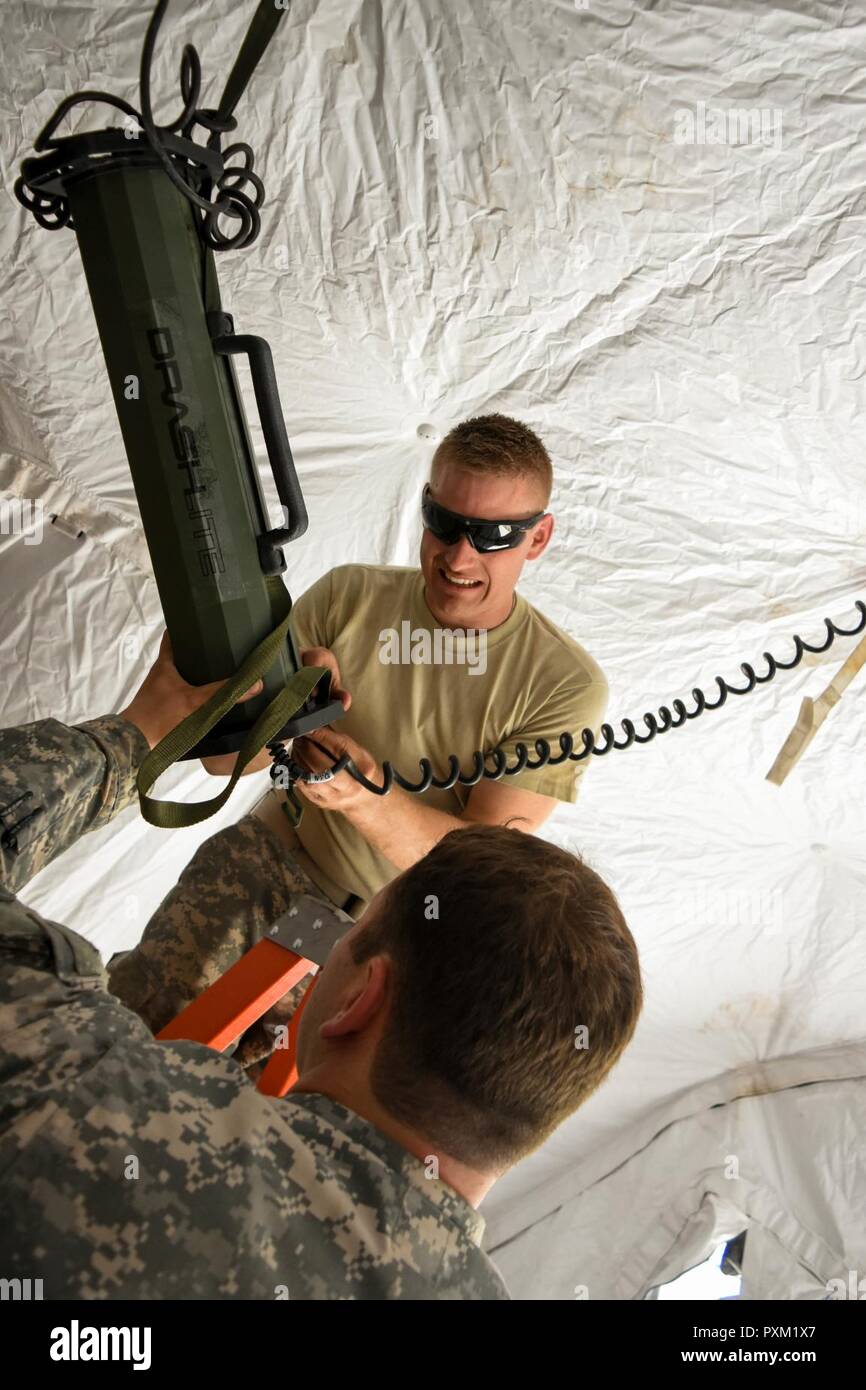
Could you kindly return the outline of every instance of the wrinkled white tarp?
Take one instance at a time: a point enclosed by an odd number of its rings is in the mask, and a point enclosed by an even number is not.
[[[820,640],[825,613],[853,627],[855,597],[866,597],[866,489],[862,461],[864,274],[863,6],[577,3],[528,7],[513,0],[400,0],[392,4],[302,0],[294,6],[237,115],[269,191],[258,243],[219,259],[223,298],[239,329],[269,338],[312,524],[289,552],[289,585],[296,594],[335,562],[414,563],[420,535],[416,504],[435,436],[464,416],[496,408],[529,421],[544,437],[556,461],[556,544],[521,583],[524,594],[592,651],[610,678],[613,718],[650,710],[761,655],[791,656],[790,633]],[[866,835],[862,675],[781,790],[762,780],[807,694],[817,692],[854,644],[850,638],[752,695],[646,746],[595,761],[577,807],[557,812],[544,833],[582,851],[615,888],[641,947],[648,1002],[634,1045],[606,1086],[542,1149],[499,1183],[485,1204],[490,1242],[516,1296],[570,1298],[581,1283],[597,1296],[633,1298],[706,1255],[716,1237],[754,1223],[748,1296],[813,1297],[827,1279],[865,1265],[864,1173],[851,1136],[863,1127]],[[137,105],[138,54],[152,5],[33,0],[4,7],[2,18],[3,279],[0,496],[38,500],[70,531],[34,545],[0,535],[0,626],[7,673],[0,714],[7,724],[54,716],[71,723],[124,706],[157,650],[161,617],[73,233],[42,232],[12,198],[12,179],[60,97],[85,87],[108,89]],[[200,840],[250,807],[268,781],[265,774],[244,781],[226,810],[202,827],[168,834],[148,827],[132,812],[76,848],[27,888],[26,901],[85,932],[106,953],[132,943]],[[158,119],[175,118],[181,44],[194,40],[204,61],[203,104],[214,105],[254,6],[229,0],[172,4],[154,65]],[[187,764],[158,789],[190,799],[213,793],[215,784]],[[101,108],[77,114],[66,129],[99,127]],[[731,1152],[743,1160],[738,1182],[722,1177]]]

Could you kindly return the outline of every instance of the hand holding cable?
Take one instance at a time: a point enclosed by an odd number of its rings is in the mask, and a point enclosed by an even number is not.
[[[378,780],[382,775],[382,770],[370,752],[341,731],[325,726],[311,735],[293,740],[291,763],[303,775],[293,779],[304,800],[324,810],[348,813],[366,797],[365,787],[358,777]]]

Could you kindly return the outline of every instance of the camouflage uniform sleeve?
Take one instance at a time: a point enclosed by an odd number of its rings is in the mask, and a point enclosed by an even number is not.
[[[54,718],[0,731],[0,884],[11,894],[18,892],[31,878],[86,833],[106,826],[118,813],[137,802],[136,773],[150,747],[142,732],[120,716],[109,715],[70,728]]]

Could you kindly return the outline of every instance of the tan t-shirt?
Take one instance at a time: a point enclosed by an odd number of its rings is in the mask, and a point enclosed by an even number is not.
[[[455,753],[465,774],[472,772],[474,750],[490,751],[500,744],[514,766],[517,742],[525,742],[533,759],[535,739],[545,737],[557,754],[559,733],[571,732],[580,750],[580,731],[587,726],[597,735],[607,706],[608,685],[594,658],[518,594],[510,618],[486,634],[486,654],[457,640],[451,647],[452,664],[417,664],[405,657],[424,656],[425,641],[433,656],[448,657],[448,643],[425,601],[422,571],[412,568],[351,564],[337,567],[317,581],[293,606],[293,629],[298,649],[322,645],[335,652],[344,686],[353,696],[352,707],[336,726],[369,751],[380,765],[387,758],[405,778],[420,781],[419,759],[426,755],[440,779],[448,772],[448,754]],[[365,903],[399,871],[352,826],[344,815],[306,803],[298,833],[308,874],[336,901],[351,894]],[[504,778],[502,783],[573,803],[591,757]],[[458,785],[449,790],[432,789],[420,795],[427,805],[460,816],[472,789]]]

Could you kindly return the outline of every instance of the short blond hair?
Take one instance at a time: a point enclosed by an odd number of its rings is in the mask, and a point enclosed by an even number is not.
[[[439,465],[449,462],[474,473],[529,478],[535,483],[545,508],[549,504],[553,483],[553,470],[550,456],[538,435],[523,422],[495,413],[465,420],[453,428],[439,444],[433,458],[431,472],[431,482]]]

